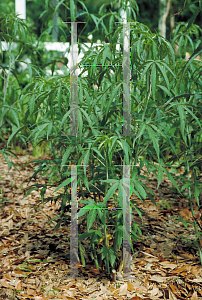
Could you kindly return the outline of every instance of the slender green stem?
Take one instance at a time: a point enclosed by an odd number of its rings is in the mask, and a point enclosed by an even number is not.
[[[86,263],[85,265],[85,259],[83,254],[82,245],[81,247],[81,242],[79,242],[79,247],[81,258],[82,265],[85,267]]]
[[[95,244],[93,242],[93,249],[94,259],[97,270],[99,270],[99,265],[97,255],[95,248]]]
[[[108,247],[107,234],[107,230],[106,232],[107,227],[105,222],[104,229],[104,235],[105,239],[104,237],[105,243],[105,247]],[[108,252],[106,255],[106,266],[108,274],[110,273],[109,266],[109,261]]]

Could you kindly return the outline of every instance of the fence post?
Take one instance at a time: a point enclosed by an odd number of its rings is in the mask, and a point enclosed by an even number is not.
[[[20,15],[18,17],[22,19],[26,19],[26,0],[15,0],[15,13],[18,14]]]

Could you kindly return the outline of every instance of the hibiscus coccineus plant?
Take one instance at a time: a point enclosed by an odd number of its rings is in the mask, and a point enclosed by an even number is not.
[[[179,24],[171,41],[151,32],[148,27],[138,22],[130,24],[131,65],[131,136],[122,136],[122,102],[123,78],[121,65],[123,61],[123,28],[121,24],[112,29],[111,21],[108,28],[101,23],[102,28],[107,36],[109,42],[85,51],[80,64],[83,68],[78,77],[78,135],[70,136],[71,97],[70,74],[68,69],[64,75],[47,76],[35,71],[34,66],[30,64],[33,71],[30,83],[22,90],[18,103],[18,108],[23,108],[30,133],[28,137],[24,136],[27,142],[48,148],[52,159],[35,160],[35,171],[32,177],[48,175],[50,184],[33,184],[25,196],[33,190],[40,190],[42,202],[49,201],[60,201],[60,213],[57,218],[56,231],[61,224],[70,225],[71,193],[71,165],[78,165],[77,176],[79,211],[78,210],[79,256],[85,267],[84,239],[89,239],[89,251],[97,269],[103,261],[108,274],[118,261],[123,237],[123,178],[122,165],[130,165],[131,193],[143,201],[148,198],[155,204],[153,192],[141,181],[152,172],[157,176],[158,188],[165,174],[180,194],[187,188],[196,236],[195,242],[202,263],[202,257],[199,241],[200,237],[199,226],[193,211],[192,202],[195,197],[199,208],[201,204],[201,182],[200,178],[201,146],[201,117],[202,107],[201,96],[200,61],[194,58],[202,52],[201,44],[194,37],[193,31],[197,34],[202,30],[195,25]],[[133,215],[136,211],[142,219],[144,212],[131,200],[131,249],[134,242],[141,238],[141,225],[133,220]],[[183,165],[185,176],[192,169],[192,178],[177,177],[167,170],[175,165],[175,171]],[[186,49],[182,47],[182,40],[187,41],[186,46],[191,41],[192,53],[188,62],[184,57]],[[22,130],[23,124],[19,123],[14,128],[8,143]],[[56,188],[57,195],[53,197],[44,197],[49,186]],[[174,55],[174,43],[179,40],[179,57]],[[139,173],[146,165],[147,172],[144,176]],[[28,122],[37,115],[36,123]],[[120,50],[115,49],[119,40],[121,45]]]

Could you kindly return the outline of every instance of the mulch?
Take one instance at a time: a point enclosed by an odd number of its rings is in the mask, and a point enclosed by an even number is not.
[[[127,279],[118,277],[114,282],[106,276],[104,265],[100,264],[100,271],[97,270],[91,256],[88,252],[89,241],[85,240],[81,243],[85,250],[86,266],[84,267],[78,262],[78,278],[70,278],[70,225],[62,224],[56,232],[54,232],[56,221],[48,222],[59,214],[60,202],[41,203],[40,191],[32,191],[30,195],[22,199],[28,189],[27,184],[34,171],[34,163],[24,166],[25,163],[37,158],[32,156],[31,150],[23,150],[17,153],[17,159],[9,158],[20,165],[19,172],[13,168],[9,171],[2,154],[0,154],[0,293],[1,299],[34,299],[38,300],[49,299],[145,299],[189,299],[193,300],[202,299],[202,268],[200,262],[198,250],[194,243],[195,235],[194,226],[190,223],[192,219],[188,198],[186,194],[180,197],[172,187],[171,183],[165,176],[157,191],[157,181],[153,173],[144,183],[154,192],[157,205],[154,205],[149,198],[143,202],[135,195],[131,195],[131,201],[139,208],[144,209],[143,222],[134,209],[132,222],[138,222],[142,233],[141,240],[133,242],[133,249],[131,265],[131,279]],[[194,209],[199,226],[202,226],[200,209],[194,202]],[[120,251],[118,256],[120,260],[116,264],[117,275],[121,273],[121,264],[122,252]],[[48,183],[48,178],[46,176],[36,178],[38,183]],[[47,190],[46,197],[53,193],[54,187]],[[86,222],[82,221],[82,231],[86,231]],[[113,245],[113,238],[109,241],[109,245]],[[37,182],[33,178],[30,185]],[[181,221],[175,222],[180,217]],[[199,246],[202,247],[202,239]]]

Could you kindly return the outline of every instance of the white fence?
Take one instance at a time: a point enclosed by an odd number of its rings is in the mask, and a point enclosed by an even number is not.
[[[63,52],[65,57],[68,59],[68,63],[67,65],[68,71],[70,68],[70,62],[71,58],[70,51],[67,52],[67,50],[70,46],[70,43],[50,42],[45,42],[44,44],[44,48],[48,51],[54,51]],[[98,46],[98,51],[100,48],[100,46],[104,45],[98,41],[97,43],[93,43],[91,47],[91,43],[86,43],[82,44],[82,47],[86,50],[90,49],[92,46],[92,50],[95,46]],[[1,41],[2,51],[8,51],[9,49],[9,44],[6,42]],[[82,49],[78,56],[78,62],[79,64],[84,55]],[[64,71],[62,70],[57,70],[57,67],[54,73],[55,74],[64,75]],[[17,45],[17,43],[12,43],[11,46],[11,51],[15,49]],[[22,69],[26,69],[27,65],[26,63],[20,63]],[[120,46],[118,43],[116,46],[116,50],[119,51],[120,47]],[[51,70],[47,70],[46,73],[52,75]],[[32,63],[30,59],[26,59],[27,64],[28,63]],[[82,67],[80,67],[80,71],[78,68],[78,73],[79,75],[82,70]],[[85,72],[84,75],[85,76],[86,75]]]

